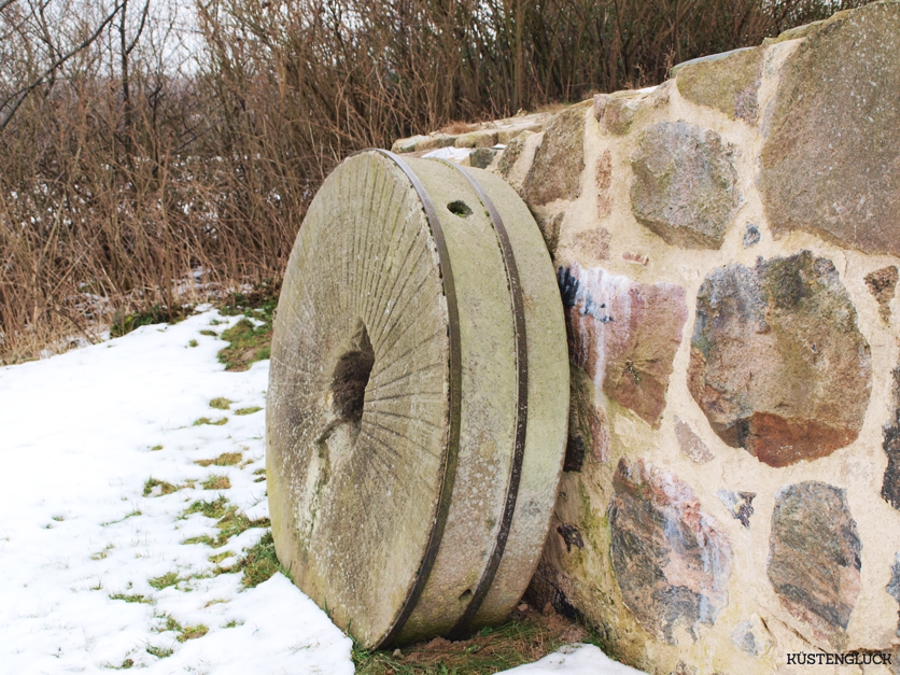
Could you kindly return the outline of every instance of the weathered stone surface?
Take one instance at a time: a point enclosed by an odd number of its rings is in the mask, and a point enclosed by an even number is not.
[[[898,268],[895,266],[888,266],[872,272],[865,277],[865,282],[879,304],[879,312],[883,321],[888,322],[890,318],[890,303],[894,296],[896,286],[898,279]]]
[[[589,451],[595,461],[606,461],[609,444],[609,435],[608,424],[604,410],[596,405],[594,398],[594,385],[589,376],[579,367],[573,364],[570,367],[570,404],[568,438],[563,470],[569,472],[578,472],[582,470],[585,458]]]
[[[752,501],[756,497],[756,493],[740,491],[736,492],[728,490],[720,489],[715,494],[731,513],[732,517],[740,521],[745,528],[749,528],[750,524],[750,518],[754,512],[752,505]]]
[[[771,646],[767,637],[768,631],[758,615],[752,615],[749,619],[738,623],[733,630],[731,634],[731,640],[733,644],[752,657],[759,657]]]
[[[470,166],[477,168],[484,169],[488,167],[493,161],[498,151],[488,147],[478,147],[469,156]]]
[[[573,579],[559,569],[545,556],[540,562],[524,598],[534,608],[545,608],[548,604],[561,615],[570,620],[578,620],[583,618],[582,614],[573,604],[571,598],[574,585]]]
[[[609,247],[611,236],[608,230],[602,227],[598,227],[593,229],[578,233],[573,239],[573,243],[575,248],[599,260],[609,260]]]
[[[510,171],[517,161],[525,148],[525,144],[528,138],[534,134],[530,131],[524,131],[510,139],[497,162],[497,171],[499,175],[505,179],[509,176]]]
[[[457,137],[455,141],[455,146],[461,148],[489,148],[498,142],[498,133],[496,129],[482,129],[463,134]]]
[[[557,532],[562,538],[566,546],[567,552],[571,552],[572,548],[584,548],[584,541],[577,527],[571,524],[563,523],[556,528]]]
[[[684,98],[698,104],[717,109],[734,119],[741,119],[751,124],[755,123],[758,113],[758,94],[765,48],[757,47],[733,52],[719,59],[709,59],[686,65],[677,72],[676,81],[679,92]]]
[[[568,403],[568,360],[563,312],[551,264],[531,215],[511,187],[492,174],[470,168],[503,221],[519,275],[519,284],[511,286],[495,226],[467,176],[449,164],[414,158],[404,160],[372,151],[348,157],[325,181],[307,213],[285,275],[273,334],[267,414],[267,490],[276,553],[300,588],[364,646],[410,642],[503,620],[521,597],[549,531],[565,444]],[[515,289],[521,287],[524,310],[514,318]],[[524,321],[526,342],[516,341],[518,317]],[[529,379],[524,389],[520,372],[527,360]],[[513,494],[521,508],[510,509]]]
[[[900,510],[900,366],[893,371],[893,410],[890,420],[883,428],[883,447],[888,459],[888,464],[884,475],[881,496],[896,509]]]
[[[675,644],[674,629],[681,623],[696,640],[699,623],[712,624],[727,601],[726,588],[731,569],[731,545],[715,520],[704,513],[690,487],[673,474],[659,471],[640,460],[633,463],[621,459],[613,479],[615,493],[608,510],[612,538],[611,549],[612,563],[624,601],[641,625],[660,639]]]
[[[761,238],[761,234],[758,228],[755,224],[749,223],[746,226],[743,238],[743,244],[746,249],[758,243]]]
[[[407,153],[415,151],[418,143],[421,142],[427,141],[429,137],[422,135],[417,135],[412,137],[403,139],[399,139],[394,142],[391,148],[391,151],[398,154]]]
[[[555,254],[559,243],[560,228],[565,216],[565,212],[560,212],[537,219],[538,226],[545,244],[552,257]]]
[[[790,257],[759,261],[754,269],[735,264],[716,269],[706,279],[699,290],[688,377],[690,390],[718,435],[731,447],[743,447],[767,465],[778,467],[826,456],[856,439],[863,422],[871,387],[870,347],[857,327],[857,313],[831,262],[805,251]]]
[[[878,2],[826,22],[807,37],[783,68],[771,119],[769,135],[761,155],[760,187],[766,211],[774,231],[806,230],[866,252],[900,254],[900,158],[900,113],[896,93],[900,88],[900,3]]]
[[[658,425],[666,403],[666,394],[674,356],[682,338],[682,329],[687,317],[684,289],[674,284],[664,283],[649,285],[608,273],[601,268],[583,269],[577,264],[558,270],[558,278],[569,325],[570,358],[586,372],[605,393],[652,425]]]
[[[610,150],[605,150],[598,158],[596,165],[596,172],[595,181],[597,192],[597,215],[602,218],[608,216],[612,211],[612,158]]]
[[[732,633],[731,637],[733,644],[752,656],[758,656],[758,649],[756,643],[755,637],[752,631],[752,623],[745,621],[738,623]]]
[[[585,110],[583,106],[575,106],[557,114],[545,128],[543,140],[535,155],[534,161],[523,185],[523,196],[530,205],[541,205],[557,200],[573,200],[580,194],[581,175],[584,168],[584,152],[583,147]]]
[[[900,602],[900,553],[898,553],[892,566],[891,567],[891,578],[885,589],[899,604]]]
[[[834,643],[847,627],[860,590],[861,545],[856,525],[849,511],[844,490],[818,481],[808,481],[787,487],[778,493],[772,519],[769,560],[767,568],[768,577],[781,601],[791,614],[806,622],[821,636]]]
[[[635,178],[631,190],[632,211],[638,221],[670,244],[690,248],[720,248],[727,228],[734,218],[740,199],[736,184],[737,176],[733,163],[734,147],[723,141],[717,133],[680,121],[656,123],[642,133],[638,149],[630,159]]]
[[[603,130],[614,135],[622,135],[628,132],[633,121],[638,107],[637,99],[633,96],[622,95],[596,94],[593,100],[593,113]]]
[[[415,150],[418,152],[433,150],[448,147],[454,147],[456,140],[456,136],[444,134],[436,134],[423,137],[416,143]]]
[[[691,429],[689,425],[682,420],[676,415],[674,417],[676,437],[683,455],[684,454],[694,462],[700,464],[708,462],[714,459],[714,455],[709,450],[700,437]]]

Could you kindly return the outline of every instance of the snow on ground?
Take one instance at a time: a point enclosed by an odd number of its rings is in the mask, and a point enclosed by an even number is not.
[[[210,310],[174,325],[145,326],[124,337],[36,362],[0,368],[0,674],[108,673],[111,668],[141,667],[148,673],[340,675],[353,673],[350,640],[328,620],[327,616],[280,573],[254,588],[243,589],[240,572],[227,572],[263,535],[267,508],[264,473],[265,394],[269,362],[256,363],[247,372],[225,372],[215,355],[225,344],[215,335],[237,321]],[[637,672],[607,659],[596,647],[566,648],[534,664],[507,671],[519,675],[620,675]],[[228,538],[216,522],[230,509],[235,521],[256,525]],[[210,407],[214,399],[228,399],[228,409]]]

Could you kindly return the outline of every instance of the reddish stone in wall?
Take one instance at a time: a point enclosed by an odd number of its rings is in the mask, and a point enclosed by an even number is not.
[[[671,283],[645,284],[607,273],[603,268],[584,269],[574,264],[559,270],[559,279],[569,328],[571,357],[574,363],[583,369],[606,394],[654,426],[658,425],[666,404],[666,394],[675,353],[682,339],[682,330],[687,317],[684,288]]]
[[[843,631],[847,628],[860,591],[861,544],[855,520],[851,516],[844,490],[818,481],[809,481],[785,487],[776,496],[776,504],[773,512],[767,575],[782,603],[793,615],[809,624],[819,636],[838,644]]]
[[[871,387],[870,347],[857,326],[857,313],[831,262],[805,251],[789,257],[760,260],[753,269],[735,263],[715,270],[706,279],[699,290],[688,377],[690,391],[706,415],[714,431],[730,446],[744,448],[767,465],[780,467],[825,456],[855,440],[863,423]]]
[[[613,568],[624,601],[641,625],[661,639],[674,644],[674,630],[681,623],[696,640],[698,623],[713,624],[719,612],[727,603],[727,586],[731,570],[732,553],[729,540],[715,520],[703,512],[691,488],[672,473],[659,471],[641,460],[631,463],[622,458],[613,479],[615,493],[608,510],[612,538],[611,553]]]

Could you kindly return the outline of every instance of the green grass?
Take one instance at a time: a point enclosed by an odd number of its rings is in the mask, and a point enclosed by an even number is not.
[[[272,329],[271,323],[267,323],[257,326],[247,318],[243,318],[232,327],[222,332],[221,338],[229,342],[228,346],[219,351],[218,356],[220,363],[224,364],[227,371],[243,371],[248,369],[252,363],[269,358]]]
[[[145,482],[143,490],[143,496],[146,497],[150,496],[153,490],[158,486],[160,487],[160,496],[170,494],[175,492],[181,488],[179,488],[167,482],[158,480],[151,477]]]
[[[277,572],[281,572],[287,576],[288,574],[276,557],[274,542],[271,531],[267,531],[255,546],[245,549],[245,554],[232,569],[242,572],[242,583],[245,588],[252,588],[267,580]]]
[[[102,526],[106,526],[122,522],[127,519],[132,517],[141,516],[142,512],[138,509],[127,514],[122,518],[118,520],[101,523]]]
[[[205,544],[217,549],[226,544],[230,538],[252,528],[269,527],[270,523],[268,518],[251,520],[235,506],[230,504],[224,496],[220,496],[214,501],[197,500],[184,511],[185,516],[196,513],[200,513],[206,517],[217,520],[218,536],[214,538],[208,535],[204,535],[184,540],[183,544]]]
[[[208,403],[211,408],[222,410],[228,410],[233,402],[226,398],[222,397],[218,397],[213,399]]]
[[[220,308],[220,313],[227,316],[236,316],[242,314],[246,317],[252,317],[270,324],[272,323],[277,306],[281,287],[281,281],[270,278],[255,284],[249,292],[232,292],[225,300]]]
[[[214,337],[218,337],[218,335],[215,331],[207,329],[204,329],[199,331],[199,335]]]
[[[110,336],[114,338],[123,336],[142,326],[160,323],[176,323],[187,317],[191,312],[190,308],[181,307],[170,309],[163,305],[155,304],[147,311],[115,316],[110,331]]]
[[[149,579],[148,582],[150,586],[158,590],[161,590],[165,588],[174,586],[181,580],[176,572],[170,572],[158,577]]]
[[[218,520],[224,516],[228,508],[228,501],[224,496],[220,496],[216,500],[210,501],[202,500],[198,500],[192,503],[185,511],[185,515],[200,513],[206,517]]]
[[[524,615],[517,612],[512,620],[498,628],[486,628],[467,640],[455,642],[439,639],[426,643],[406,647],[398,652],[391,649],[383,651],[363,649],[357,644],[351,652],[357,675],[486,675],[536,661],[553,652],[566,643],[561,634],[572,625],[557,616],[549,620],[532,611]]]
[[[254,407],[249,407],[238,409],[234,411],[236,415],[249,415],[260,411],[263,408],[256,406],[252,406]]]
[[[146,646],[146,652],[160,659],[166,658],[170,656],[174,653],[174,649],[152,646]]]
[[[206,417],[201,417],[194,422],[192,426],[210,425],[219,426],[226,424],[228,421],[228,417],[223,417],[216,420],[212,420]]]
[[[236,507],[230,506],[224,517],[219,520],[217,526],[220,530],[219,540],[222,546],[229,539],[251,528],[269,527],[270,523],[268,518],[263,518],[251,521],[244,513],[238,511]]]
[[[153,600],[140,594],[112,594],[108,597],[113,600],[121,600],[127,603],[153,604]]]
[[[197,460],[195,463],[203,467],[207,467],[212,465],[217,466],[237,466],[242,460],[242,452],[236,452],[234,453],[224,453],[212,460]]]
[[[231,487],[230,479],[226,476],[212,474],[201,484],[204,490],[223,490],[230,489]]]
[[[184,545],[203,544],[207,545],[211,547],[215,547],[216,541],[209,535],[200,535],[200,536],[188,538],[181,543]]]
[[[184,627],[177,639],[180,642],[186,642],[187,640],[196,639],[206,635],[209,630],[204,624],[198,624],[200,625]]]
[[[110,543],[102,550],[98,552],[91,555],[91,559],[97,561],[105,559],[108,555],[108,551],[114,549],[114,544]]]

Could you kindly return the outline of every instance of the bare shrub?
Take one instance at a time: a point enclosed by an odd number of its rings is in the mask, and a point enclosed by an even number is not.
[[[203,292],[190,282],[229,285],[280,277],[307,206],[324,176],[345,156],[364,147],[387,147],[395,138],[444,127],[464,130],[466,124],[606,91],[660,82],[673,62],[746,45],[866,0],[351,0],[212,0],[199,2],[187,30],[177,24],[178,14],[142,0],[0,0],[0,289],[0,363],[33,357],[40,349],[69,335],[95,339],[99,326],[136,311],[166,318]]]

